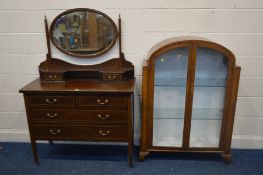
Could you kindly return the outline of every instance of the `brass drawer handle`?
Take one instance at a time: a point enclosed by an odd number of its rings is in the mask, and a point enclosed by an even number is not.
[[[49,130],[50,134],[55,135],[59,135],[57,134],[61,133],[61,131],[62,130],[58,129],[55,131],[52,129]]]
[[[115,75],[108,75],[108,79],[111,80],[113,80],[117,78],[117,76]]]
[[[104,100],[104,102],[102,102],[102,101],[98,99],[97,102],[99,104],[103,105],[108,103],[110,101],[108,100]]]
[[[106,114],[107,115],[103,116],[100,114],[98,114],[98,118],[101,118],[99,119],[104,120],[109,119],[110,115]]]
[[[55,112],[52,116],[50,113],[47,113],[46,116],[50,118],[54,118],[58,116],[57,112],[56,114]]]
[[[53,104],[57,102],[57,99],[56,98],[52,99],[52,101],[48,98],[47,97],[46,102],[49,104]]]
[[[47,76],[51,79],[56,79],[58,77],[55,75],[51,76],[53,75],[51,75]]]
[[[99,130],[99,132],[102,136],[106,136],[110,134],[111,132],[109,130],[105,131]]]

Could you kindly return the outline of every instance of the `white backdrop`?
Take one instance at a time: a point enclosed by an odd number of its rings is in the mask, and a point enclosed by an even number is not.
[[[107,14],[117,23],[118,14],[121,14],[123,23],[123,48],[127,59],[135,65],[135,72],[137,80],[137,87],[135,99],[135,137],[137,144],[140,133],[140,121],[141,77],[142,63],[151,47],[158,42],[170,37],[190,35],[205,37],[226,46],[236,55],[238,64],[242,67],[239,93],[233,139],[233,147],[246,148],[263,148],[263,50],[263,0],[150,0],[135,0],[131,1],[125,0],[66,0],[62,1],[46,0],[0,0],[0,115],[0,141],[28,141],[28,133],[24,105],[22,95],[17,92],[20,88],[38,76],[37,66],[45,59],[46,45],[43,19],[46,14],[50,23],[55,16],[66,9],[81,7],[97,9]],[[63,55],[53,48],[53,54],[62,59],[78,64],[92,64],[104,61],[117,55],[117,45],[105,55],[97,59],[81,60]]]

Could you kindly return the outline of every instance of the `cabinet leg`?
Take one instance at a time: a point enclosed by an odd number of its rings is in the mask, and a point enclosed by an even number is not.
[[[140,161],[144,161],[144,160],[147,155],[149,155],[149,152],[144,152],[140,151],[139,155],[139,159]]]
[[[230,164],[232,160],[232,156],[231,153],[223,153],[222,155],[224,159],[224,161],[226,164]]]
[[[133,145],[134,144],[130,143],[128,145],[128,162],[130,167],[133,167],[132,152],[133,154]]]
[[[37,151],[36,140],[31,140],[31,144],[33,156],[35,164],[39,164],[38,154]]]
[[[49,142],[49,145],[54,145],[53,141],[51,140],[47,141]]]

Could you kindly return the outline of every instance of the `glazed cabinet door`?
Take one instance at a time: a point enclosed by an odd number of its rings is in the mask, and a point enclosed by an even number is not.
[[[170,49],[158,55],[152,62],[152,66],[151,74],[153,74],[152,84],[153,104],[153,109],[149,110],[153,112],[152,141],[152,146],[161,147],[182,147],[183,143],[184,117],[185,110],[186,88],[187,80],[188,64],[189,56],[191,52],[191,47],[188,45],[180,45],[175,48]]]
[[[193,94],[192,113],[191,117],[190,140],[189,147],[195,147],[193,148],[202,147],[218,148],[220,141],[221,128],[224,111],[224,107],[226,90],[228,67],[228,59],[224,55],[224,54],[213,49],[204,47],[199,47],[197,46],[196,50],[194,83]]]
[[[231,158],[231,143],[237,96],[240,73],[240,67],[236,66],[236,62],[234,54],[222,45],[198,38],[189,39],[189,37],[180,37],[168,39],[159,43],[153,47],[149,53],[149,60],[143,65],[142,110],[142,121],[140,159],[141,160],[151,152],[207,152],[222,153],[226,162],[230,162]]]

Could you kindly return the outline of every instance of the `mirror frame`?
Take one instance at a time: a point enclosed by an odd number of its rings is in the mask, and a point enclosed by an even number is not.
[[[71,56],[81,58],[90,58],[99,56],[109,51],[115,44],[119,35],[116,24],[115,23],[110,17],[102,12],[93,9],[85,8],[76,8],[74,9],[66,10],[55,17],[52,22],[49,29],[49,33],[50,39],[54,46],[59,50],[65,54]],[[91,12],[102,15],[104,17],[112,24],[114,32],[115,32],[115,36],[112,42],[104,49],[98,52],[90,54],[83,55],[70,52],[67,51],[58,46],[57,45],[54,40],[52,33],[57,20],[64,15],[68,14],[72,12],[76,12],[77,11],[86,11]]]

